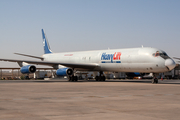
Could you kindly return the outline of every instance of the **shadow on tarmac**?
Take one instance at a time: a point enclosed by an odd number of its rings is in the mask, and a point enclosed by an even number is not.
[[[109,80],[103,81],[88,80],[79,80],[76,82],[71,82],[72,83],[76,83],[91,82],[104,82],[104,83],[108,82],[106,83],[111,82],[118,82],[116,83],[120,82],[119,83],[123,82],[132,83],[152,83],[151,80],[152,79],[143,79],[139,80],[135,79],[129,79],[125,80],[127,79],[119,80],[121,79],[115,79],[117,80],[113,79],[111,80],[110,78]],[[180,84],[180,80],[160,80],[158,81],[159,83],[157,84]],[[44,83],[53,82],[69,82],[67,79],[56,79],[54,80],[48,80],[34,81],[35,82],[46,82]]]
[[[150,83],[151,85],[151,79],[144,79],[140,80],[134,79],[129,80],[131,79],[125,80],[126,79],[121,80],[117,79],[117,80],[112,79],[112,80],[101,81],[89,80],[79,80],[76,82],[70,82],[66,79],[51,79],[49,80],[0,80],[0,83],[28,83],[32,82],[41,83],[51,83],[62,82],[77,83],[93,82],[94,82],[100,83],[99,82],[103,83],[101,82],[106,83],[115,82],[119,83],[123,82],[130,83]],[[180,80],[163,80],[162,82],[160,79],[158,84],[180,84]]]

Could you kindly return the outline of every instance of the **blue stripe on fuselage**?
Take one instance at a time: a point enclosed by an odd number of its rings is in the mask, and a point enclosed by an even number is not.
[[[101,61],[101,63],[121,63],[121,61]]]

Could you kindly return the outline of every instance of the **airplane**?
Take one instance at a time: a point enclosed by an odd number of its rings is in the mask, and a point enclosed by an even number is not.
[[[152,80],[152,83],[158,83],[158,79],[156,77],[158,72],[159,73],[166,72],[172,70],[176,65],[173,59],[168,56],[165,52],[161,50],[156,48],[146,47],[135,48],[115,49],[99,50],[87,51],[69,52],[57,53],[53,53],[50,48],[48,41],[45,34],[44,30],[42,28],[42,35],[43,41],[44,53],[41,57],[37,56],[30,55],[18,53],[14,54],[35,58],[40,60],[26,60],[4,59],[0,59],[0,61],[17,62],[21,68],[20,71],[24,74],[28,74],[36,72],[36,66],[33,64],[39,65],[43,65],[50,66],[56,69],[56,74],[59,76],[67,76],[70,82],[71,81],[77,81],[76,71],[98,71],[100,75],[96,76],[96,81],[105,81],[105,77],[103,73],[103,72],[107,71],[107,72],[111,71],[112,72],[128,72],[149,73],[153,73],[154,77]]]

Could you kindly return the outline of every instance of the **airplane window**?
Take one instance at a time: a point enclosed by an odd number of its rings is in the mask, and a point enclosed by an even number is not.
[[[155,57],[159,56],[159,51],[155,52],[157,53],[153,53],[154,58]]]
[[[171,58],[164,52],[163,53],[162,52],[160,56],[165,59]]]
[[[156,57],[160,55],[159,51],[158,53],[157,51],[155,55]]]
[[[171,58],[164,52],[160,52],[158,51],[155,53],[153,53],[153,56],[156,57],[160,56],[161,57],[165,59]]]

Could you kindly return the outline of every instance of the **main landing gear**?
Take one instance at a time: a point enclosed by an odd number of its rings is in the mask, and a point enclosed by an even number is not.
[[[73,75],[69,76],[68,77],[69,81],[78,81],[78,77]]]
[[[103,71],[100,71],[99,74],[101,75],[97,76],[96,76],[95,80],[96,78],[96,81],[105,81],[106,78],[105,77],[103,74]]]
[[[152,84],[157,84],[158,83],[158,79],[157,78],[153,78],[152,80]]]
[[[99,75],[100,76],[96,76],[95,80],[96,78],[96,81],[105,81],[106,78],[105,77],[102,70],[101,72],[100,70]],[[74,82],[78,81],[78,77],[74,75],[69,75],[68,78],[69,81],[76,81]]]

